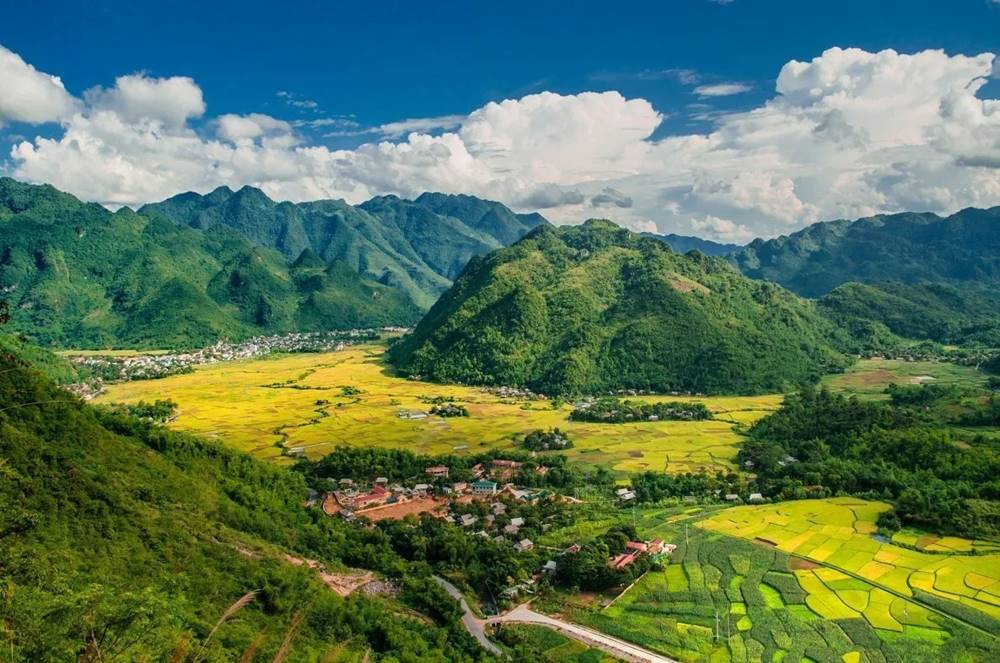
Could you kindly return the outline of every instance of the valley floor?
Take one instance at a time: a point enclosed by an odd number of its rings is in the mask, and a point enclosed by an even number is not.
[[[256,360],[221,363],[196,368],[195,372],[151,381],[135,381],[110,386],[97,402],[130,402],[170,398],[180,406],[173,427],[217,438],[260,457],[277,458],[286,450],[300,448],[310,457],[319,457],[337,445],[405,448],[418,453],[434,454],[514,447],[515,439],[533,430],[557,427],[568,433],[575,446],[566,453],[574,460],[608,467],[620,474],[648,470],[676,472],[730,470],[740,438],[733,428],[752,423],[780,406],[781,396],[687,398],[640,396],[638,400],[692,400],[704,402],[715,415],[714,420],[599,424],[568,421],[573,404],[505,397],[473,387],[419,382],[396,377],[384,363],[381,345],[353,346],[339,352],[288,355]],[[430,408],[429,398],[449,397],[468,408],[469,417],[423,416]]]

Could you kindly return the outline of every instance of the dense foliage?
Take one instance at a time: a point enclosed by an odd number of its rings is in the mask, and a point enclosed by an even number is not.
[[[468,481],[475,479],[471,467],[481,464],[488,468],[494,459],[516,460],[524,464],[511,479],[520,486],[557,488],[565,492],[584,485],[610,494],[614,479],[610,471],[601,466],[590,473],[569,464],[563,455],[547,455],[543,458],[534,458],[529,453],[494,450],[478,454],[462,455],[432,455],[416,454],[408,450],[367,447],[348,447],[340,446],[316,462],[302,460],[295,468],[306,476],[312,485],[322,488],[329,485],[328,480],[348,478],[359,482],[369,482],[378,477],[384,477],[393,482],[419,478],[424,481],[426,468],[442,465],[450,468],[447,482]],[[544,475],[534,471],[543,463],[549,469]]]
[[[592,402],[583,404],[575,408],[570,415],[571,420],[601,423],[622,423],[638,421],[677,420],[703,420],[712,418],[712,412],[701,402],[658,402],[652,403],[611,398],[602,398]]]
[[[538,451],[561,450],[568,449],[573,447],[573,443],[567,434],[557,427],[547,431],[539,429],[532,431],[525,436],[522,442],[522,447],[530,451]]]
[[[635,495],[635,501],[639,503],[659,503],[665,500],[680,498],[711,500],[716,500],[727,494],[735,494],[745,498],[748,494],[747,483],[744,477],[734,472],[726,473],[718,472],[713,476],[703,471],[696,473],[672,474],[661,472],[648,471],[631,476],[631,489]]]
[[[892,281],[912,284],[939,281],[967,281],[980,282],[1000,280],[1000,206],[989,209],[965,209],[945,218],[928,213],[906,213],[876,216],[851,222],[846,220],[818,223],[790,235],[768,240],[755,240],[742,250],[732,255],[731,259],[746,275],[779,283],[800,294],[811,297],[823,295],[849,281],[869,283]]]
[[[860,349],[880,351],[897,349],[901,346],[899,338],[927,340],[945,344],[974,344],[991,348],[1000,348],[1000,292],[995,288],[980,282],[963,282],[906,284],[897,283],[845,283],[818,300],[819,309],[835,323],[848,329]]]
[[[539,227],[515,245],[472,260],[451,289],[435,305],[412,333],[390,349],[391,358],[404,372],[438,380],[528,387],[535,391],[552,394],[597,393],[633,388],[665,392],[754,393],[777,390],[840,365],[841,357],[830,348],[833,330],[811,305],[774,284],[748,280],[723,261],[698,254],[678,255],[662,242],[630,232],[607,221],[591,220],[579,227]]]
[[[627,542],[639,538],[634,526],[624,524],[619,524],[612,527],[599,537],[583,543],[578,552],[562,554],[558,559],[554,579],[556,585],[577,590],[590,591],[598,591],[630,584],[636,579],[654,567],[656,563],[651,556],[643,555],[627,566],[620,569],[613,568],[609,563],[610,558],[625,551]]]
[[[901,523],[971,538],[998,535],[1000,528],[1000,452],[996,438],[973,434],[969,439],[957,440],[951,426],[955,424],[995,426],[994,413],[1000,412],[996,398],[946,402],[957,394],[952,390],[934,387],[902,388],[890,388],[891,402],[865,402],[827,391],[808,388],[788,397],[780,410],[754,425],[738,456],[741,464],[757,474],[756,482],[764,494],[783,498],[851,494],[889,500],[895,504],[895,514]],[[929,407],[942,400],[941,407]]]
[[[673,234],[661,235],[649,233],[643,234],[654,238],[667,244],[674,251],[678,253],[686,253],[693,250],[707,256],[724,256],[742,249],[741,245],[717,242],[697,237]]]
[[[224,224],[201,230],[180,225],[159,214],[143,215],[124,208],[113,214],[99,205],[84,203],[49,186],[33,186],[0,177],[0,288],[11,299],[11,331],[27,335],[37,343],[82,347],[203,347],[222,337],[236,338],[295,330],[322,330],[412,323],[420,316],[420,308],[401,290],[363,275],[337,259],[321,260],[304,253],[293,263],[274,251],[257,245]]]
[[[385,532],[349,526],[302,506],[308,488],[299,475],[201,440],[171,432],[129,416],[86,406],[30,369],[7,359],[0,363],[0,644],[6,660],[39,662],[133,660],[209,661],[272,660],[288,639],[287,661],[354,660],[366,651],[377,660],[416,661],[471,661],[483,655],[456,621],[454,603],[426,581],[427,570],[398,556]],[[313,570],[285,562],[284,552],[324,562],[335,571],[340,563],[376,569],[397,581],[405,604],[430,613],[434,623],[415,618],[394,599],[341,598],[322,584]],[[219,620],[242,596],[247,600],[228,620]]]
[[[434,404],[429,411],[430,414],[444,418],[457,417],[469,417],[468,409],[464,405],[453,403]]]

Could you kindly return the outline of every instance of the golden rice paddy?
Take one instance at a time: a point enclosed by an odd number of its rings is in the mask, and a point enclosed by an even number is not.
[[[808,606],[822,616],[834,619],[858,613],[884,624],[881,628],[892,628],[890,618],[900,621],[897,614],[904,604],[896,606],[894,598],[914,596],[914,590],[922,590],[965,605],[1000,619],[1000,554],[967,555],[957,551],[974,549],[976,543],[953,538],[948,540],[951,552],[925,552],[878,540],[873,535],[878,514],[889,508],[887,504],[851,498],[834,498],[823,500],[806,500],[766,505],[734,507],[717,513],[699,523],[702,527],[733,536],[770,543],[779,549],[821,564],[824,568],[796,570],[801,586],[809,592]],[[876,591],[864,591],[865,582],[875,586]]]
[[[192,373],[148,381],[137,381],[110,386],[98,402],[131,402],[169,397],[180,405],[171,427],[208,436],[269,459],[281,456],[280,443],[287,448],[302,447],[309,456],[318,457],[338,445],[405,448],[418,453],[478,452],[491,447],[512,448],[516,438],[538,428],[558,427],[568,433],[575,445],[568,453],[574,459],[594,465],[603,465],[620,474],[648,470],[676,472],[730,470],[741,438],[734,428],[752,423],[780,406],[781,396],[683,398],[703,402],[716,414],[713,420],[690,422],[665,421],[622,424],[599,424],[568,421],[572,404],[555,404],[551,401],[504,398],[478,388],[413,381],[394,376],[383,360],[383,346],[366,344],[331,353],[290,355],[201,366]],[[424,399],[437,396],[450,397],[468,408],[469,417],[418,417],[431,407]],[[668,397],[643,396],[642,400],[672,400]],[[344,386],[361,391],[349,396]]]

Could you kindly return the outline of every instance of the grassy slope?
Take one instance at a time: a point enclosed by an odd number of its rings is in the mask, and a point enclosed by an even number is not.
[[[640,237],[605,221],[591,221],[579,227],[541,228],[511,247],[474,261],[410,335],[393,348],[392,359],[404,370],[438,380],[523,385],[548,393],[584,393],[631,387],[663,391],[754,393],[779,390],[840,362],[830,343],[834,331],[812,305],[769,283],[750,281],[722,261],[698,255],[679,256],[658,240]]]
[[[368,543],[337,522],[301,507],[307,489],[299,476],[216,446],[94,410],[52,386],[35,371],[0,361],[0,582],[0,648],[15,661],[174,660],[234,661],[249,648],[257,648],[257,660],[272,660],[296,615],[302,615],[288,661],[355,660],[366,647],[405,660],[463,660],[466,655],[451,644],[443,629],[406,617],[398,604],[378,599],[342,599],[321,585],[312,571],[285,563],[280,557],[284,550],[337,565],[339,560],[391,568],[398,562],[377,536]],[[213,624],[238,597],[255,588],[260,595],[219,630],[202,650]]]

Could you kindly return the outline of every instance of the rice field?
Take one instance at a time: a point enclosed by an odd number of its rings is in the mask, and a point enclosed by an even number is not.
[[[205,435],[265,458],[280,458],[283,447],[302,447],[310,457],[317,457],[338,445],[401,447],[428,454],[513,447],[515,439],[534,429],[559,427],[570,435],[575,447],[566,452],[578,461],[607,467],[620,474],[648,470],[677,472],[729,470],[740,440],[736,427],[752,423],[780,406],[781,396],[684,398],[703,402],[716,414],[713,420],[689,422],[646,422],[630,424],[599,424],[568,421],[572,404],[504,398],[474,387],[419,382],[396,377],[384,363],[382,345],[366,345],[323,354],[299,354],[202,366],[189,374],[111,385],[97,402],[131,402],[169,397],[180,405],[171,427]],[[469,417],[418,417],[429,409],[426,399],[437,396],[450,397],[468,409]],[[667,400],[671,397],[643,396],[642,400]]]
[[[617,510],[620,522],[635,522],[642,538],[660,537],[679,546],[663,569],[651,571],[617,597],[558,592],[540,603],[541,607],[684,662],[810,661],[818,663],[909,661],[998,661],[1000,633],[988,631],[988,616],[945,598],[917,590],[909,597],[856,574],[785,551],[775,530],[767,532],[776,540],[765,542],[758,535],[722,534],[717,526],[695,527],[698,522],[724,523],[733,520],[748,525],[759,516],[768,528],[768,506],[739,509],[683,505],[665,508],[646,507],[634,515]],[[886,505],[872,502],[825,500],[827,517],[816,523],[817,505],[796,502],[779,505],[796,510],[796,517],[813,522],[827,537],[870,538],[868,525]],[[560,548],[580,532],[563,529],[547,534],[560,540],[551,542]],[[616,512],[595,509],[594,520],[605,530]],[[945,562],[943,569],[958,568],[947,554],[933,556]],[[973,576],[968,581],[983,586],[987,580]],[[984,567],[996,566],[995,560],[983,559]],[[928,603],[927,595],[940,602]],[[970,618],[970,612],[984,619]]]
[[[835,597],[817,599],[817,613],[823,616],[874,611],[891,626],[890,617],[896,618],[888,593],[897,597],[914,597],[925,603],[960,605],[952,613],[985,615],[988,629],[1000,624],[1000,553],[967,554],[976,547],[989,544],[952,538],[937,539],[939,549],[931,552],[913,549],[874,537],[876,517],[889,505],[852,498],[834,498],[823,500],[805,500],[766,505],[736,507],[718,512],[698,524],[705,529],[763,543],[821,565],[823,569],[800,569],[795,572],[804,587],[819,588],[821,584],[830,588]],[[858,594],[857,582],[870,583],[881,591],[864,596]]]
[[[987,378],[982,372],[971,366],[962,366],[947,362],[894,360],[873,358],[859,360],[846,369],[844,373],[826,376],[823,381],[824,385],[835,391],[857,396],[864,399],[884,399],[889,398],[883,393],[889,384],[910,385],[928,384],[982,386]]]
[[[967,654],[964,641],[954,636],[963,626],[916,603],[825,567],[795,570],[795,558],[777,549],[698,530],[685,539],[678,530],[673,538],[680,546],[664,569],[646,574],[608,607],[598,610],[567,602],[572,618],[682,661],[817,661],[953,660]]]

